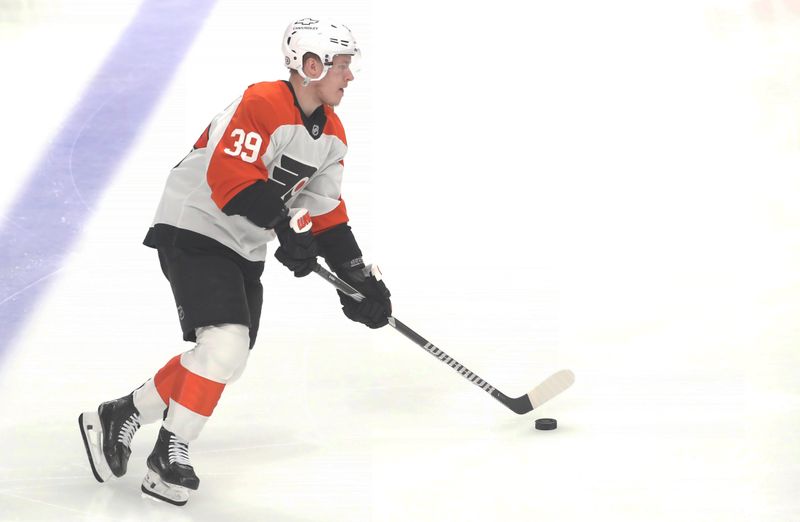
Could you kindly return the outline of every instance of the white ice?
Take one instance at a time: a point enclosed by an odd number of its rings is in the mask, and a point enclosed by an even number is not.
[[[800,520],[800,329],[800,3],[796,0],[638,2],[625,0],[530,3],[396,2],[267,2],[220,0],[70,254],[0,366],[0,520],[178,520],[361,521],[558,520],[784,522]],[[167,174],[213,117],[252,82],[285,78],[278,42],[288,20],[322,12],[348,22],[365,51],[364,67],[338,109],[349,135],[344,196],[363,251],[383,268],[397,317],[508,395],[520,396],[556,369],[571,368],[577,376],[573,389],[521,418],[389,328],[373,332],[345,320],[332,289],[313,275],[298,281],[270,258],[263,280],[266,302],[260,336],[243,378],[228,389],[191,454],[202,485],[183,509],[141,498],[139,487],[158,426],[146,426],[135,437],[128,475],[105,485],[91,476],[77,426],[78,413],[131,391],[187,345],[181,341],[171,295],[153,251],[141,245]],[[0,5],[3,184],[0,201],[3,216],[36,161],[137,7],[133,2],[11,0]],[[536,417],[557,417],[559,430],[539,433],[532,426]]]

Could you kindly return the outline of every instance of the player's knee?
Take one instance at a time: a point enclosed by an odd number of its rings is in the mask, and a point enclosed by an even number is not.
[[[219,382],[228,383],[235,381],[241,374],[246,364],[249,353],[250,339],[248,326],[233,323],[197,328],[197,344],[194,350],[194,356],[190,358],[190,364],[197,364],[201,370],[200,375]]]

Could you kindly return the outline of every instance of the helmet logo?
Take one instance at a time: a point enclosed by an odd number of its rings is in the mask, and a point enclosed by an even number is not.
[[[316,20],[311,18],[305,18],[295,22],[295,25],[301,25],[305,26],[318,24],[320,20]]]
[[[290,59],[287,55],[285,58],[285,65],[288,66],[290,65]]]

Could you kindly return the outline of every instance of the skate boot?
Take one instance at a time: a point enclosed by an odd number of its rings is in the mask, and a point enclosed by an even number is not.
[[[91,411],[82,413],[79,417],[79,425],[89,461],[95,478],[100,482],[104,482],[113,476],[120,477],[126,473],[128,460],[131,452],[130,446],[133,436],[140,426],[139,413],[133,402],[133,394],[121,398],[102,403],[95,412]]]
[[[185,505],[189,497],[189,490],[196,490],[199,486],[199,479],[189,461],[188,448],[188,443],[181,439],[171,432],[161,427],[155,446],[147,460],[148,471],[142,484],[142,492],[156,498],[178,506]]]

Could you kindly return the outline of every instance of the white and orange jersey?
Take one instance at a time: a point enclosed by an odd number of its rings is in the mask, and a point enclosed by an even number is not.
[[[323,105],[310,116],[305,116],[299,107],[291,83],[284,81],[256,83],[246,89],[242,96],[215,117],[189,154],[171,170],[153,224],[156,229],[160,226],[193,232],[217,241],[250,261],[265,261],[266,244],[275,237],[275,233],[257,218],[259,202],[255,189],[265,187],[273,194],[277,194],[287,208],[307,208],[312,218],[312,230],[315,234],[348,221],[346,209],[340,194],[344,159],[347,148],[343,126],[331,107]],[[152,227],[145,244],[158,245]]]

